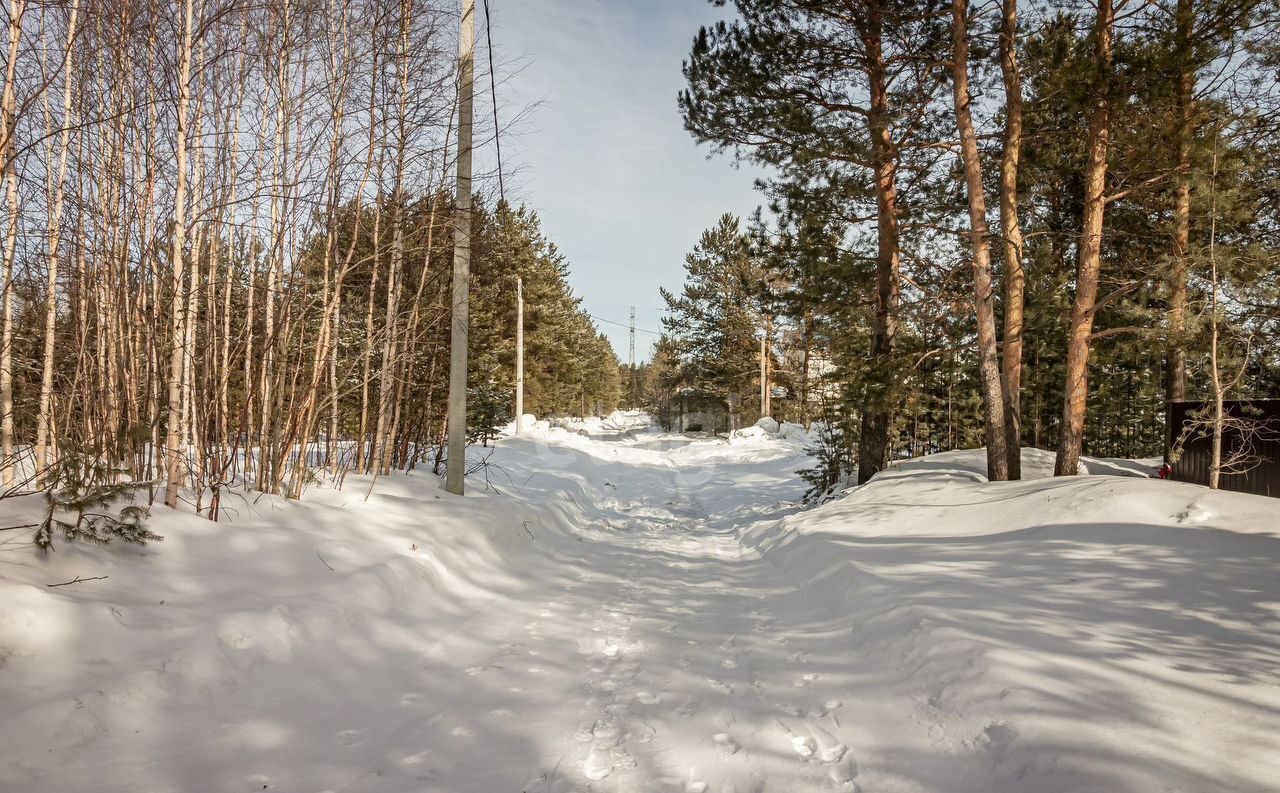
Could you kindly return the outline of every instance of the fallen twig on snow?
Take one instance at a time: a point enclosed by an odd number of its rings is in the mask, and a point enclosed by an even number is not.
[[[110,576],[98,576],[83,578],[78,576],[70,581],[59,583],[47,584],[46,586],[51,588],[65,586],[82,582],[105,579]]]

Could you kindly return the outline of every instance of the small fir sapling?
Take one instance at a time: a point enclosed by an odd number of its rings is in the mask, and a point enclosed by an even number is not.
[[[473,387],[470,391],[468,399],[468,441],[472,443],[479,441],[486,448],[497,435],[499,429],[512,419],[510,407],[510,391],[500,387],[493,383],[486,383]]]
[[[153,483],[131,480],[125,469],[111,464],[104,455],[91,451],[61,449],[56,461],[52,463],[45,478],[46,488],[44,492],[46,507],[44,518],[33,537],[34,544],[43,551],[52,550],[55,530],[61,532],[64,540],[106,545],[115,539],[140,545],[164,539],[146,528],[146,522],[150,515],[148,507],[133,503],[135,494],[148,488]]]
[[[805,501],[821,503],[830,499],[838,488],[848,482],[855,469],[854,445],[851,433],[840,427],[829,423],[821,423],[816,425],[818,439],[806,450],[815,461],[815,465],[797,472],[809,485],[804,497]]]

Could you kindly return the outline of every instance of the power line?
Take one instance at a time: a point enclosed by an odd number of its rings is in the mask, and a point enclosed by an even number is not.
[[[501,138],[496,100],[496,88],[492,36],[492,29],[489,0],[483,0],[489,68],[489,77],[491,85],[491,97],[494,125],[495,123],[494,135],[497,163],[500,199],[505,203],[505,193],[501,147]]]
[[[633,326],[627,323],[619,322],[601,317],[593,314],[587,315],[598,321],[629,329]],[[643,329],[635,326],[635,331],[649,334],[660,337],[666,335],[660,332]]]

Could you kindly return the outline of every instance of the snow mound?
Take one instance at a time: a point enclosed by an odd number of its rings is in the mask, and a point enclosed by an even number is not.
[[[1146,478],[1146,461],[1089,461],[1089,469],[1109,474],[1052,479],[1052,454],[1028,449],[1024,456],[1025,481],[987,483],[982,449],[938,454],[896,465],[829,504],[745,531],[743,541],[834,616],[822,629],[852,636],[843,674],[876,684],[858,688],[859,718],[880,734],[888,751],[946,754],[955,776],[919,770],[924,789],[1012,791],[1131,790],[1269,791],[1280,777],[1280,752],[1262,736],[1280,734],[1280,529],[1275,500]],[[959,772],[968,756],[985,758],[991,770],[982,783]]]
[[[789,422],[780,422],[770,416],[763,416],[754,425],[738,430],[731,435],[731,440],[748,439],[762,439],[781,440],[793,444],[807,445],[812,443],[816,436],[801,424]]]
[[[785,422],[780,425],[778,433],[784,439],[795,442],[808,443],[812,441],[815,437],[802,425],[797,423]]]
[[[938,476],[947,476],[975,481],[986,481],[986,449],[968,449],[944,452],[895,462],[887,469],[877,474],[875,478],[913,477],[923,473]],[[1079,465],[1081,475],[1105,475],[1148,478],[1154,476],[1160,464],[1160,459],[1132,460],[1083,456]],[[1050,451],[1025,447],[1022,451],[1022,474],[1024,479],[1040,479],[1053,477],[1055,454]]]

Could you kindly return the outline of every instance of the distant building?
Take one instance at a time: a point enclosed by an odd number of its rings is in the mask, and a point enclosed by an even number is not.
[[[679,432],[704,432],[714,434],[727,433],[733,429],[733,416],[730,411],[729,401],[719,396],[691,388],[684,388],[675,393],[671,401],[671,428]]]
[[[1222,459],[1230,464],[1221,472],[1219,489],[1280,498],[1280,399],[1262,400],[1227,401],[1224,406],[1228,422],[1223,434]],[[1208,486],[1212,461],[1212,403],[1181,401],[1169,403],[1167,413],[1166,459],[1172,467],[1169,479]]]

